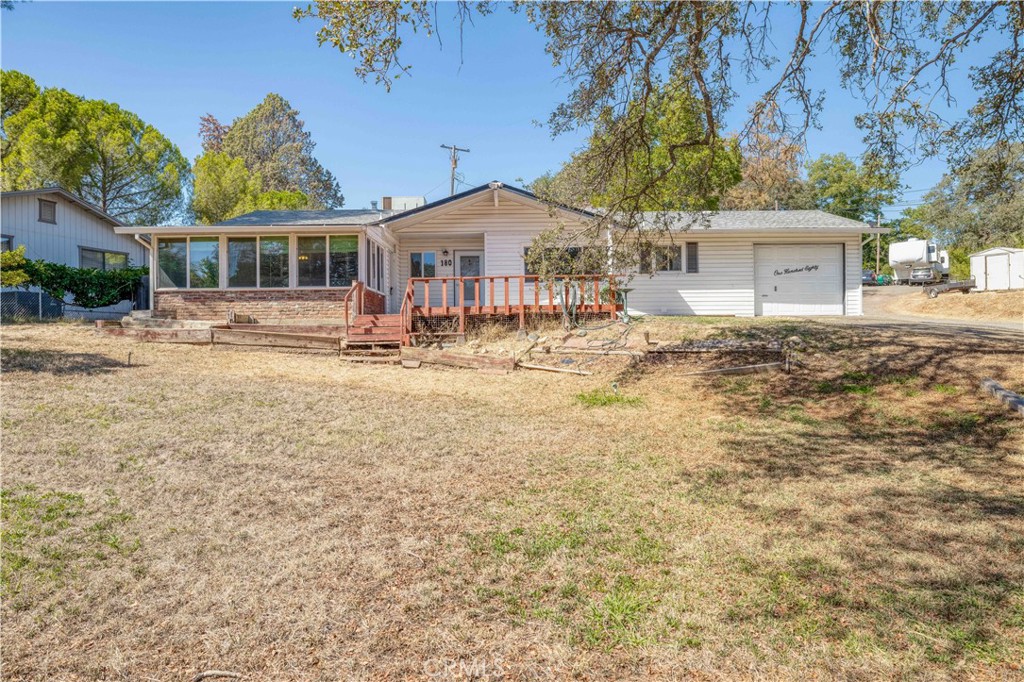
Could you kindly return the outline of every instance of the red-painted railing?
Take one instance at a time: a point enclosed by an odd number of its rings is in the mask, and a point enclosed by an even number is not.
[[[345,328],[347,334],[349,326],[352,322],[352,318],[356,315],[362,314],[363,308],[363,294],[364,284],[357,280],[351,286],[343,299]]]
[[[521,329],[525,327],[525,315],[530,314],[553,314],[562,312],[565,302],[574,299],[578,313],[607,313],[613,316],[621,309],[616,293],[616,282],[622,277],[613,275],[569,275],[545,278],[535,275],[492,275],[494,276],[409,278],[401,308],[401,316],[403,327],[403,343],[408,343],[413,333],[413,317],[418,316],[436,316],[459,317],[459,335],[465,334],[465,320],[467,315],[518,315]]]

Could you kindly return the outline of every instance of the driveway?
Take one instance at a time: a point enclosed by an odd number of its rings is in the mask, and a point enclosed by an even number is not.
[[[997,337],[1008,338],[1019,337],[1024,342],[1024,323],[1004,320],[986,320],[931,317],[912,315],[895,311],[892,303],[898,298],[904,296],[923,296],[921,287],[899,286],[873,287],[863,288],[864,317],[834,318],[835,321],[865,326],[876,326],[890,329],[902,326],[915,331],[927,330],[934,333],[955,334],[990,338]]]

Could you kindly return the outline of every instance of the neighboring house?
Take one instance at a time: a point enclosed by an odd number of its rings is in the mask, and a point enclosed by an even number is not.
[[[122,223],[91,204],[58,187],[0,193],[0,248],[5,251],[24,245],[26,257],[82,268],[115,269],[148,264],[148,249],[131,235],[116,233],[115,228],[123,227]],[[107,317],[126,314],[132,307],[131,301],[124,301],[115,306],[88,310],[69,305],[63,307],[66,316]],[[5,298],[14,298],[14,292],[5,292]],[[21,298],[39,298],[34,292],[30,297]]]
[[[979,290],[997,290],[1024,289],[1024,249],[1005,247],[994,247],[969,255],[971,276],[975,280],[976,286]]]
[[[153,291],[153,309],[159,315],[196,319],[225,319],[229,313],[250,315],[261,321],[344,318],[345,300],[352,286],[362,290],[364,312],[413,314],[428,317],[456,315],[461,308],[472,314],[515,314],[518,306],[556,311],[562,291],[550,292],[526,270],[525,254],[536,236],[558,222],[572,228],[585,226],[594,215],[585,211],[550,206],[528,192],[496,181],[456,195],[407,210],[272,211],[251,213],[215,226],[118,227],[119,234],[148,234],[154,242],[152,270],[159,275]],[[581,307],[604,313],[608,286],[624,287],[631,313],[683,315],[861,315],[861,236],[883,230],[819,211],[745,211],[713,213],[708,225],[675,230],[651,258],[650,272],[636,273],[628,284],[603,274],[580,278]],[[651,221],[681,217],[670,214],[650,214]]]

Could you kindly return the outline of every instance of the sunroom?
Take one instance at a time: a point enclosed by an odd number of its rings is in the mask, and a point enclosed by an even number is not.
[[[318,225],[265,225],[186,227],[177,226],[121,228],[128,232],[150,235],[151,305],[154,315],[201,320],[219,320],[232,315],[247,315],[266,320],[332,319],[341,322],[346,316],[346,297],[359,281],[357,310],[386,310],[394,248],[392,239],[375,225]]]

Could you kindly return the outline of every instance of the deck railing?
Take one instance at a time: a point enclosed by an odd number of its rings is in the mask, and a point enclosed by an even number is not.
[[[363,282],[356,280],[352,284],[348,291],[345,295],[343,300],[345,329],[347,333],[353,317],[363,313],[363,292],[364,286]]]
[[[617,299],[616,282],[623,277],[615,275],[568,275],[546,278],[535,275],[491,275],[493,276],[409,278],[401,308],[401,316],[403,327],[403,342],[407,343],[413,332],[413,318],[417,316],[429,317],[436,316],[459,317],[459,335],[465,334],[465,319],[467,315],[493,315],[518,316],[520,328],[525,328],[526,314],[556,314],[562,311],[567,301],[574,301],[577,313],[607,313],[613,316],[622,308]]]

